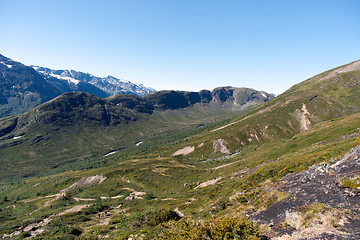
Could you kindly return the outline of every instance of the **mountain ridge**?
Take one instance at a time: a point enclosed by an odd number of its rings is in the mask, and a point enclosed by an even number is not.
[[[149,144],[149,139],[163,135],[172,135],[186,130],[195,129],[199,126],[207,126],[243,113],[271,99],[273,95],[246,88],[220,87],[212,91],[204,90],[197,92],[173,91],[161,91],[152,93],[142,97],[120,94],[102,98],[87,93],[73,92],[63,94],[21,115],[7,118],[0,120],[0,149],[1,155],[0,160],[20,163],[29,158],[39,163],[45,160],[50,166],[61,164],[68,161],[83,161],[77,159],[87,158],[117,150],[133,148],[136,142],[145,141]],[[86,146],[80,143],[87,141]],[[33,171],[27,170],[26,175]]]
[[[126,94],[144,95],[155,90],[151,88],[147,88],[140,84],[134,84],[129,81],[121,81],[118,79],[110,76],[106,78],[99,78],[92,75],[74,71],[52,70],[47,68],[27,66],[4,56],[0,54],[0,118],[8,116],[20,114],[28,111],[35,107],[60,95],[67,92],[87,92],[100,97],[104,98],[117,93]]]
[[[73,70],[53,70],[49,68],[31,65],[34,69],[46,78],[50,78],[53,77],[70,82],[76,85],[80,82],[84,82],[89,83],[95,86],[108,94],[108,96],[112,95],[121,94],[133,94],[139,96],[143,96],[147,94],[155,91],[154,89],[143,86],[145,85],[133,83],[127,80],[121,80],[117,78],[110,75],[106,77],[98,77],[91,74]]]
[[[6,237],[14,237],[20,234],[48,238],[63,237],[96,238],[108,236],[114,239],[142,238],[179,239],[243,238],[250,239],[358,239],[360,235],[359,218],[360,154],[360,67],[350,64],[317,75],[294,86],[284,93],[263,103],[246,108],[247,104],[242,105],[242,99],[258,100],[257,96],[262,96],[261,92],[250,93],[244,90],[244,98],[240,98],[236,93],[239,89],[223,87],[212,91],[201,91],[197,93],[166,91],[142,97],[118,95],[103,99],[88,94],[76,93],[68,94],[61,97],[79,99],[71,103],[79,107],[82,99],[90,104],[89,109],[107,106],[96,102],[99,98],[104,103],[108,101],[123,114],[138,112],[137,119],[126,124],[119,123],[103,128],[97,124],[83,129],[80,124],[74,127],[56,126],[46,129],[47,125],[41,123],[42,115],[49,116],[57,111],[52,102],[40,106],[24,115],[2,119],[0,128],[7,132],[0,142],[9,145],[0,147],[1,155],[7,157],[2,162],[7,174],[20,177],[0,189],[3,196],[1,217],[6,221],[0,227],[0,232]],[[88,143],[96,143],[85,152],[90,153],[98,146],[109,151],[97,155],[77,157],[68,163],[61,162],[72,150],[71,145],[75,145],[75,149]],[[133,151],[125,152],[118,148],[107,148],[112,141],[119,142],[122,138],[133,145]],[[22,145],[26,146],[26,161],[16,163],[11,157],[24,150],[18,147]],[[109,107],[97,114],[90,114],[95,123],[101,122]],[[64,147],[46,159],[46,152],[40,148],[54,150],[53,144]],[[197,128],[173,137],[171,130],[178,133],[185,128],[188,123]],[[31,170],[38,165],[43,177],[31,175]],[[54,105],[65,110],[67,105],[56,99]],[[213,119],[221,114],[221,110],[225,111],[226,120]],[[9,129],[13,127],[25,130],[24,135]],[[216,124],[210,125],[199,125],[205,119]],[[70,146],[62,138],[51,139],[63,133]],[[129,134],[116,132],[120,129],[127,129]],[[80,119],[74,114],[65,119]],[[153,128],[165,134],[155,135]],[[229,118],[229,111],[236,111],[233,117]],[[147,110],[145,102],[154,107]],[[237,107],[244,107],[243,111],[238,111]],[[146,138],[147,133],[155,138]],[[92,136],[83,133],[97,133]],[[16,175],[20,169],[23,175]],[[200,119],[201,113],[206,118]],[[6,148],[13,150],[6,153]]]

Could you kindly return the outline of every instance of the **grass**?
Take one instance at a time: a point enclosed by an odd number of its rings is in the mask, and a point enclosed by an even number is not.
[[[357,190],[359,190],[360,184],[360,177],[359,176],[352,178],[344,177],[339,179],[340,185],[341,187],[346,188]]]
[[[314,164],[325,161],[329,161],[342,155],[352,147],[360,143],[359,137],[343,138],[357,131],[356,127],[360,122],[360,115],[358,114],[315,125],[311,131],[301,133],[287,140],[281,140],[271,143],[265,143],[252,148],[244,147],[242,153],[228,159],[224,162],[215,160],[206,162],[189,158],[152,157],[123,160],[116,165],[94,169],[68,172],[50,176],[26,179],[20,184],[8,185],[1,190],[1,195],[7,197],[7,201],[3,201],[0,206],[2,210],[15,203],[16,209],[8,208],[0,213],[5,224],[0,227],[1,233],[8,233],[21,226],[21,222],[38,221],[47,216],[85,202],[75,202],[71,197],[90,198],[98,198],[102,196],[125,195],[118,199],[101,200],[101,204],[114,208],[120,205],[125,213],[115,213],[110,217],[112,224],[105,228],[94,227],[97,217],[97,210],[83,210],[77,214],[64,215],[61,219],[67,218],[71,227],[88,230],[83,231],[81,236],[92,236],[96,234],[120,234],[110,226],[118,225],[127,230],[125,236],[138,233],[150,234],[151,224],[144,223],[136,224],[140,218],[144,218],[143,213],[161,211],[165,209],[173,210],[177,208],[186,215],[184,220],[192,222],[201,219],[205,221],[222,216],[233,217],[235,211],[240,217],[247,211],[257,211],[264,209],[285,197],[282,193],[259,190],[253,191],[259,187],[263,187],[276,181],[286,174],[296,171],[301,171]],[[30,199],[56,193],[60,190],[70,185],[84,176],[100,174],[104,174],[107,178],[103,183],[87,188],[74,189],[68,193],[69,199],[60,199],[52,203],[52,208],[44,208],[29,216],[25,215],[41,207],[48,199],[42,199],[28,203],[22,203],[20,199]],[[132,201],[124,200],[131,192],[125,189],[133,189],[151,194],[151,197]],[[219,177],[223,177],[217,184],[199,189],[194,189],[199,183]],[[237,162],[232,165],[215,170],[210,169],[228,162]],[[239,191],[244,193],[233,198]]]
[[[98,156],[90,157],[78,162],[69,162],[44,172],[43,176],[32,178],[23,178],[10,184],[5,182],[0,190],[1,199],[0,204],[1,234],[16,231],[22,224],[40,220],[80,204],[95,203],[90,207],[77,213],[53,217],[54,225],[50,225],[42,237],[68,236],[92,239],[98,236],[108,235],[115,239],[124,239],[133,236],[164,239],[176,236],[180,239],[231,238],[257,239],[260,235],[258,226],[244,218],[245,214],[254,213],[262,210],[289,196],[271,189],[284,176],[293,172],[302,171],[315,164],[323,162],[334,162],[352,148],[360,144],[359,128],[360,124],[360,115],[357,108],[358,98],[352,95],[358,93],[358,88],[351,88],[348,95],[347,89],[355,75],[345,75],[340,78],[338,89],[341,93],[336,96],[328,86],[332,80],[319,82],[313,81],[297,85],[291,90],[243,116],[211,126],[193,129],[185,126],[197,126],[198,122],[186,123],[184,119],[178,118],[183,110],[169,113],[156,113],[148,125],[136,130],[142,132],[154,126],[159,127],[158,133],[152,132],[147,139],[137,134],[129,144],[142,140],[145,142],[139,146],[120,151],[108,157]],[[60,198],[52,203],[52,207],[41,208],[47,199],[39,199],[26,203],[22,201],[57,193],[83,177],[101,174],[106,175],[106,180],[100,184],[71,190],[65,198]],[[322,214],[335,212],[325,206],[315,204],[299,210],[303,226],[310,226]],[[305,102],[311,115],[312,128],[301,133],[298,121],[293,113],[302,106]],[[237,154],[227,157],[213,150],[213,139],[224,138],[230,151]],[[341,186],[347,188],[358,188],[358,176],[353,178],[339,179]],[[195,146],[196,150],[189,155],[172,157],[171,153],[186,146]],[[173,135],[171,131],[176,131],[176,126],[166,124],[176,120],[190,130]],[[134,191],[145,192],[144,197],[130,201],[124,199]],[[200,183],[219,178],[218,183],[202,188],[196,188]],[[143,123],[139,120],[133,125],[129,124],[128,135]],[[97,200],[76,202],[73,198],[93,198]],[[110,211],[109,216],[102,218],[97,215],[104,210]],[[216,131],[212,130],[230,123],[234,124]],[[118,195],[124,196],[116,199],[100,199]],[[98,225],[106,219],[110,222],[107,226]],[[176,209],[185,215],[180,220]],[[352,104],[348,107],[340,108],[340,104]],[[74,147],[85,144],[82,139]],[[82,170],[61,172],[72,168]],[[91,140],[91,133],[87,133],[87,140]],[[192,114],[200,111],[192,109]],[[104,135],[111,134],[103,130]],[[350,101],[350,95],[355,98]]]
[[[55,126],[45,126],[39,123],[28,129],[23,137],[19,138],[14,146],[2,148],[0,160],[4,167],[0,171],[0,181],[25,177],[39,176],[38,169],[42,170],[40,175],[53,174],[65,171],[95,168],[113,164],[119,159],[145,152],[148,152],[165,144],[175,142],[210,128],[214,124],[247,111],[247,109],[235,111],[226,107],[219,106],[215,108],[198,104],[187,109],[160,111],[156,111],[151,115],[141,114],[139,119],[116,127],[86,126],[65,126],[60,128]],[[14,140],[10,139],[2,140],[0,146],[14,145]],[[112,151],[118,151],[114,156],[103,158],[105,154]],[[134,145],[140,141],[144,143],[138,146]],[[3,124],[8,124],[8,120]],[[204,126],[199,129],[199,125]]]

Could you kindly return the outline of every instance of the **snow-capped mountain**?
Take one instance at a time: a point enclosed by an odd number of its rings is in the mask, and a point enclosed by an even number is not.
[[[53,70],[48,68],[36,66],[31,66],[39,73],[49,80],[52,79],[57,79],[62,80],[68,84],[71,89],[78,90],[78,85],[82,83],[87,83],[92,85],[103,91],[109,95],[107,96],[118,94],[133,94],[139,96],[143,96],[156,90],[145,86],[141,84],[136,84],[131,82],[127,80],[122,80],[109,75],[109,76],[103,78],[92,75],[92,74],[80,72],[72,70]]]
[[[111,76],[104,78],[97,77],[87,73],[78,72],[73,70],[52,70],[47,68],[34,66],[27,66],[19,62],[15,61],[0,54],[0,118],[8,116],[20,114],[26,112],[39,105],[53,99],[61,94],[71,92],[83,92],[91,94],[101,98],[105,98],[115,94],[131,94],[139,96],[143,96],[156,90],[144,86],[140,84],[135,84],[128,81],[120,80]]]

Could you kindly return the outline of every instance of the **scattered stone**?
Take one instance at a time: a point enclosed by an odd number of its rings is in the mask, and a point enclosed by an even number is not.
[[[178,217],[182,217],[181,218],[185,216],[177,207],[174,211],[180,216]]]
[[[125,198],[125,200],[130,200],[139,199],[143,199],[142,195],[143,197],[146,193],[145,192],[141,192],[133,191],[130,195]]]

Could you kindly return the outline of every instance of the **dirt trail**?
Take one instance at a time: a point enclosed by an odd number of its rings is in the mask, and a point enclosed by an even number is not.
[[[94,201],[97,199],[89,198],[78,198],[74,197],[73,199],[76,201]]]
[[[242,159],[226,164],[212,168],[210,169],[213,170],[217,170],[231,165],[239,162],[244,160],[246,159]]]
[[[39,197],[32,199],[23,200],[23,203],[26,203],[42,199],[47,198],[55,197],[58,196],[59,192],[58,194],[49,195],[41,197]]]
[[[212,130],[211,132],[215,132],[223,129],[233,125],[241,122],[249,118],[265,112],[270,112],[272,109],[273,108],[277,106],[275,105],[271,107],[268,107],[255,113],[245,117],[239,120],[228,124],[218,128]]]
[[[50,198],[54,198],[45,202],[44,204],[34,211],[28,214],[28,216],[40,210],[49,206],[53,202],[57,200],[62,196],[66,196],[66,192],[73,188],[80,187],[88,187],[102,182],[107,178],[103,175],[94,175],[96,176],[84,177],[82,178],[68,187],[63,189],[59,191],[59,193],[31,199],[23,200],[23,203],[27,203],[43,199]],[[38,235],[44,232],[44,227],[51,221],[53,217],[60,216],[70,213],[78,212],[85,208],[86,208],[94,204],[83,204],[81,205],[76,205],[71,208],[50,216],[44,219],[40,222],[31,224],[23,228],[22,230],[14,232],[10,234],[5,234],[0,237],[5,238],[12,238],[24,232],[28,232],[33,237]],[[146,192],[138,192],[133,189],[129,188],[122,188],[131,192],[129,196],[124,200],[142,199]],[[123,195],[118,195],[109,197],[105,196],[99,198],[102,200],[111,199],[116,199],[124,197]],[[78,202],[81,201],[94,201],[97,199],[91,198],[79,198],[73,197],[74,200]],[[109,219],[102,224],[108,224]],[[120,207],[120,204],[116,209]]]
[[[6,234],[2,235],[2,238],[12,238],[18,235],[22,232],[27,232],[32,236],[30,237],[34,237],[44,232],[45,231],[44,227],[51,221],[53,217],[60,216],[69,213],[78,212],[82,210],[82,209],[90,206],[93,204],[88,204],[84,205],[77,205],[71,208],[57,214],[52,215],[44,219],[40,222],[31,224],[23,228],[22,231],[17,231],[10,234]],[[60,194],[59,197],[61,196]]]
[[[50,203],[51,203],[57,200],[62,196],[65,196],[65,193],[60,193],[53,195],[49,195],[47,196],[34,199],[33,199],[26,201],[27,204],[27,202],[31,202],[33,201],[42,199],[47,198],[56,197],[46,202],[41,206],[39,208],[28,214],[26,215],[31,215],[36,212],[50,205]],[[23,202],[25,203],[25,201]]]
[[[84,208],[86,208],[94,204],[86,204],[84,205],[77,205],[60,213],[52,216],[61,216],[68,213],[78,212],[82,210]]]

